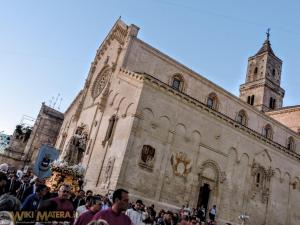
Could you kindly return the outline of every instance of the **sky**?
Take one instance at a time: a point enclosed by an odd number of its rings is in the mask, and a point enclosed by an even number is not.
[[[262,45],[266,37],[266,30],[270,27],[270,40],[275,54],[283,60],[283,65],[281,85],[285,90],[284,106],[300,104],[298,96],[298,89],[300,85],[300,67],[299,63],[300,53],[300,2],[296,0],[285,1],[279,0],[253,0],[249,1],[235,0],[220,1],[212,0],[111,0],[107,1],[95,0],[53,0],[49,1],[33,0],[20,0],[10,1],[0,0],[0,112],[0,130],[7,134],[12,134],[16,125],[21,122],[30,122],[24,116],[36,118],[43,101],[48,105],[56,103],[54,107],[64,112],[83,86],[96,51],[115,22],[120,16],[126,24],[134,24],[140,27],[139,38],[168,55],[237,96],[239,95],[239,84],[244,84],[248,58],[256,53]]]

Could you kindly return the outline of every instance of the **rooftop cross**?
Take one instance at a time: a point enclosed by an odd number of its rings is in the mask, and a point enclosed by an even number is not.
[[[270,28],[268,28],[266,33],[267,37],[267,40],[269,40],[270,34]]]

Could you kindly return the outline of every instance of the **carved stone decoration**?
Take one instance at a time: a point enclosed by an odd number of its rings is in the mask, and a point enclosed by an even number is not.
[[[121,45],[118,49],[116,60],[113,64],[112,62],[112,72],[114,72],[116,70],[117,64],[120,54],[122,50],[122,49]]]
[[[126,36],[127,36],[127,29],[125,29],[121,26],[118,23],[117,25],[113,31],[112,36],[111,34],[111,39],[115,39],[122,45],[124,44]]]
[[[107,104],[107,102],[109,94],[110,87],[110,83],[109,81],[105,88],[101,97],[99,104],[99,108],[101,112],[103,112]]]
[[[74,121],[78,120],[82,111],[83,107],[83,102],[84,104],[83,99],[81,99],[75,112],[73,119]]]
[[[152,123],[150,124],[152,129],[156,129],[158,126],[158,124],[154,122],[150,122]]]
[[[252,165],[252,169],[251,173],[253,181],[252,185],[252,189],[250,197],[253,199],[258,195],[260,196],[262,203],[266,203],[268,201],[270,194],[270,182],[271,178],[274,174],[274,170],[272,168],[266,169],[264,167],[257,163],[255,163]]]
[[[108,67],[104,67],[100,73],[99,73],[94,82],[91,90],[91,94],[94,99],[98,97],[104,88],[106,84],[109,79],[111,72],[110,68]]]
[[[171,158],[171,163],[173,171],[173,172],[176,176],[180,176],[185,177],[191,172],[191,164],[190,166],[191,160],[188,159],[186,154],[181,152],[178,153],[174,154],[173,154]]]
[[[220,174],[220,183],[224,183],[226,180],[227,176],[225,171],[222,171]]]
[[[82,127],[78,127],[75,133],[71,138],[69,144],[66,149],[63,159],[64,161],[68,162],[69,165],[76,165],[80,164],[84,155],[85,149],[86,151],[87,141],[87,132],[83,129],[85,128],[83,125]]]
[[[113,169],[113,168],[115,161],[115,157],[111,156],[108,161],[106,166],[105,173],[104,181],[106,184],[109,180],[111,176]]]
[[[141,158],[140,156],[139,166],[140,166],[147,169],[152,171],[154,166],[155,148],[149,145],[144,145],[141,152]]]

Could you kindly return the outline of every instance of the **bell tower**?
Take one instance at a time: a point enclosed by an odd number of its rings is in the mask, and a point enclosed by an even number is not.
[[[266,34],[266,39],[259,51],[253,56],[248,58],[248,65],[247,70],[246,79],[244,84],[240,85],[240,98],[244,101],[260,110],[264,112],[269,111],[276,109],[281,108],[285,91],[280,87],[281,77],[282,64],[282,60],[277,57],[272,50],[269,38],[270,37],[269,28]]]

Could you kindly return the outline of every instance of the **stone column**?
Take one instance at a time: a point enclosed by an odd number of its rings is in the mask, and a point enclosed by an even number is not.
[[[124,157],[121,170],[120,171],[119,179],[117,183],[117,186],[123,186],[125,181],[125,177],[127,169],[128,164],[130,159],[129,157],[133,148],[135,141],[135,139],[138,133],[139,125],[141,118],[142,120],[142,115],[139,113],[138,113],[131,115],[132,117],[132,123],[131,127],[132,127],[127,146],[127,149],[125,154]]]
[[[196,207],[197,205],[199,194],[200,189],[199,188],[199,173],[197,165],[199,158],[201,146],[200,146],[198,142],[195,146],[195,150],[193,151],[192,170],[192,183],[189,192],[189,202],[191,203],[190,206]]]
[[[291,195],[291,186],[292,184],[289,179],[288,186],[288,201],[287,210],[286,225],[289,225],[290,223],[290,219],[291,203],[290,197]]]
[[[160,163],[160,173],[158,178],[157,187],[155,194],[155,200],[158,201],[159,201],[161,196],[161,192],[164,180],[166,169],[169,164],[168,162],[169,162],[171,155],[171,148],[174,137],[175,132],[173,131],[169,131],[168,135],[168,139],[164,153]]]

